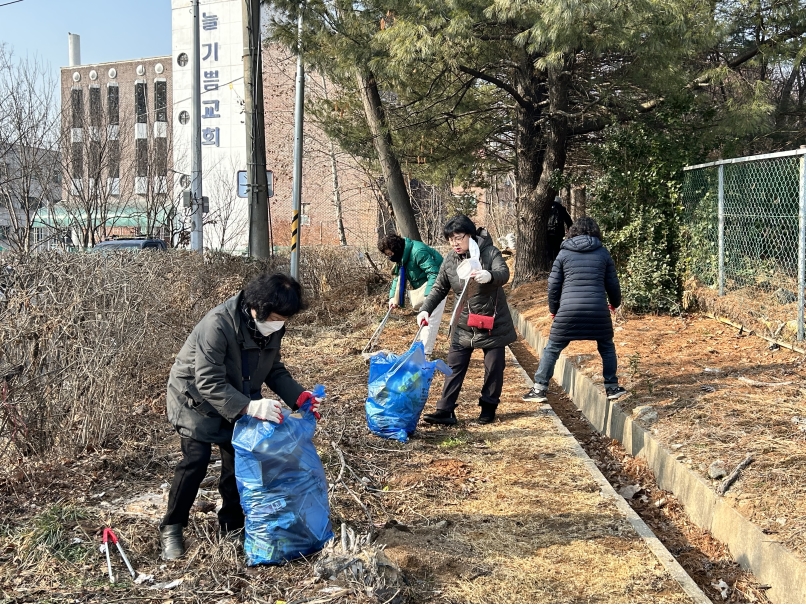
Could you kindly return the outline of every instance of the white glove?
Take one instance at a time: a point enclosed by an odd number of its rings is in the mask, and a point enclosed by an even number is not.
[[[283,418],[281,408],[282,407],[279,401],[271,399],[264,398],[252,401],[246,408],[246,414],[260,420],[268,421],[276,423],[281,423]]]
[[[492,276],[490,272],[486,270],[479,270],[481,271],[474,272],[473,276],[476,282],[480,284],[484,284],[488,283],[492,281]]]
[[[424,325],[428,325],[429,321],[429,313],[425,311],[421,311],[417,316],[417,325],[420,326]]]
[[[397,301],[395,297],[393,297],[389,299],[389,307],[392,308],[397,308],[398,306]]]

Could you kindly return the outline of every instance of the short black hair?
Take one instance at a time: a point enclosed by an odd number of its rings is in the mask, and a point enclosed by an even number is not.
[[[460,214],[448,220],[443,229],[443,237],[447,240],[455,234],[467,234],[471,236],[476,235],[476,226],[470,218],[462,214]]]
[[[388,234],[379,239],[378,246],[379,251],[383,253],[386,250],[390,250],[395,257],[402,257],[405,247],[405,239],[396,234],[392,233],[393,234]]]
[[[273,313],[286,317],[291,317],[305,308],[302,298],[302,287],[294,278],[282,273],[264,273],[250,281],[244,290],[243,301],[248,308],[254,310],[259,321],[264,321]]]
[[[568,239],[580,235],[586,235],[600,239],[601,239],[601,232],[599,226],[595,220],[589,217],[581,217],[576,220],[569,229],[568,234]]]

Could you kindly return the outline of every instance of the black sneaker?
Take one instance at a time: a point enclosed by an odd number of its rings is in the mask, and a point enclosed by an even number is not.
[[[548,400],[547,397],[548,390],[546,387],[538,386],[536,383],[522,398],[523,401],[536,402],[545,402]]]
[[[457,424],[457,419],[453,411],[447,411],[437,410],[436,412],[423,415],[423,421],[430,424],[449,425],[453,425]]]
[[[497,406],[481,406],[481,411],[477,421],[478,425],[479,424],[485,425],[494,423],[495,419]]]
[[[627,394],[627,390],[619,385],[618,386],[606,388],[606,395],[608,400],[614,400],[618,399],[626,394]]]

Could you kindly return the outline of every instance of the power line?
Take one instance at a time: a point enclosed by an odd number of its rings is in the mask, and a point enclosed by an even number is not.
[[[0,3],[0,7],[9,5],[13,4],[24,1],[22,0],[12,0],[12,1],[1,4]]]

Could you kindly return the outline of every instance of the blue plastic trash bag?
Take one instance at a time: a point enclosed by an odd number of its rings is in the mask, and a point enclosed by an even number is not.
[[[430,387],[435,371],[439,371],[449,376],[453,371],[441,360],[431,362],[426,360],[423,343],[418,341],[405,353],[400,356],[383,351],[372,356],[369,361],[368,396],[365,406],[367,421],[370,431],[379,436],[404,442],[414,432],[428,397]]]
[[[309,411],[293,413],[285,409],[283,422],[279,425],[245,416],[236,422],[232,441],[235,451],[235,466],[236,480],[242,507],[246,516],[244,549],[248,565],[277,564],[318,552],[333,536],[328,498],[328,486],[323,466],[312,441],[316,425],[314,414]]]

